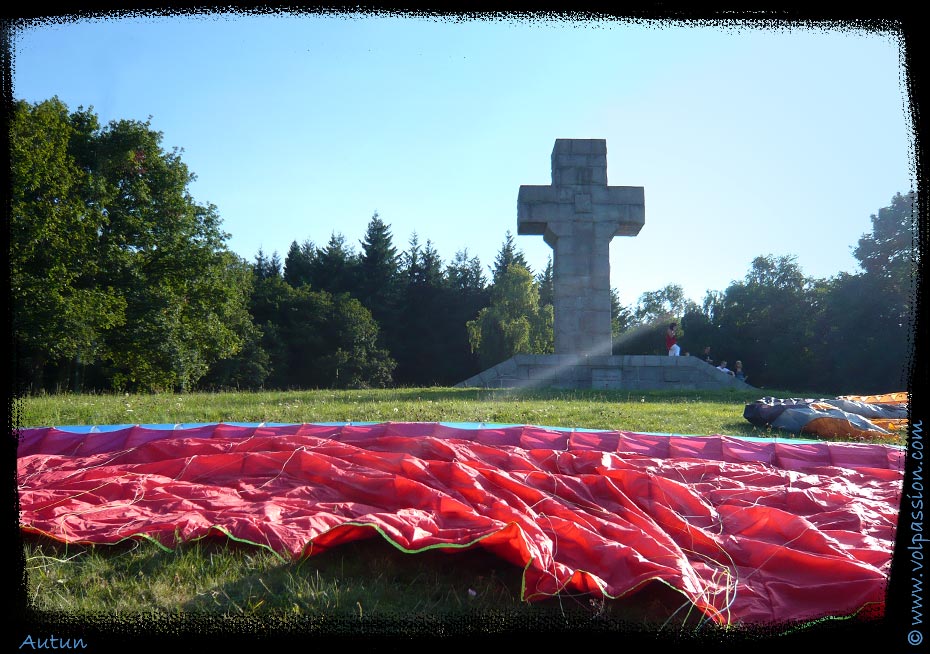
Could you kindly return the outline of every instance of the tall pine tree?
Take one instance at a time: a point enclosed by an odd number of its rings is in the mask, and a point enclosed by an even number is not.
[[[512,233],[508,230],[505,235],[505,239],[496,257],[492,270],[492,284],[497,284],[511,265],[518,265],[529,271],[532,276],[533,272],[526,260],[523,252],[516,247]]]
[[[299,246],[297,241],[292,241],[284,262],[283,276],[285,281],[294,288],[310,283],[312,274],[316,249],[312,241],[307,240]]]
[[[311,272],[310,284],[313,289],[325,291],[333,295],[344,293],[350,293],[355,292],[358,266],[358,257],[353,248],[347,244],[344,234],[333,232],[326,246],[316,250],[316,254],[310,266]]]
[[[399,256],[392,240],[390,226],[383,222],[376,210],[369,222],[364,239],[360,242],[362,250],[359,259],[357,296],[365,307],[369,309],[377,322],[382,325],[394,318],[398,300],[399,278]]]

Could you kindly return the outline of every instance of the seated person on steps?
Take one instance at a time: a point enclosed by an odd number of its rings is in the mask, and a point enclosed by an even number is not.
[[[733,373],[736,378],[742,381],[746,381],[747,378],[743,370],[742,362],[738,359],[735,363],[735,369]]]

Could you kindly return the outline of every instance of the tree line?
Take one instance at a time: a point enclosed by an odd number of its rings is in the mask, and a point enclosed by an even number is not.
[[[846,394],[875,394],[907,389],[915,337],[914,322],[917,310],[917,274],[920,254],[916,247],[916,194],[895,194],[890,204],[871,216],[872,231],[862,236],[852,251],[862,271],[855,274],[842,272],[824,280],[804,275],[794,256],[756,256],[743,280],[734,281],[723,291],[708,291],[700,306],[684,298],[681,287],[673,284],[655,292],[643,294],[622,335],[614,344],[614,353],[658,353],[663,350],[662,335],[669,321],[677,320],[681,328],[679,342],[685,352],[698,356],[708,344],[716,360],[742,361],[753,386]]]
[[[508,230],[494,263],[486,268],[464,248],[446,262],[431,242],[413,234],[402,251],[395,245],[390,226],[375,211],[357,248],[335,231],[326,244],[293,241],[284,258],[259,250],[251,262],[229,251],[216,206],[197,204],[187,189],[194,178],[177,149],[166,151],[150,122],[119,120],[102,126],[92,108],[71,111],[57,98],[32,104],[16,101],[11,118],[11,182],[10,258],[14,356],[21,391],[339,388],[452,385],[517,353],[553,352],[552,263],[534,273]],[[746,276],[722,291],[708,291],[701,306],[687,300],[678,284],[641,295],[635,306],[622,306],[615,288],[611,295],[615,354],[655,354],[664,351],[663,331],[669,320],[680,322],[682,347],[696,355],[705,344],[727,360],[742,359],[753,385],[852,393],[896,391],[905,386],[915,304],[916,249],[913,193],[898,194],[872,218],[872,232],[861,237],[854,252],[863,272],[819,279],[805,277],[793,256],[757,256]]]

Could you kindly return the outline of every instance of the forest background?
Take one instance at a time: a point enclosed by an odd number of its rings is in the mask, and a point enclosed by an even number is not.
[[[103,126],[92,109],[70,109],[56,97],[37,103],[15,102],[11,122],[11,176],[10,267],[15,361],[20,392],[161,391],[415,387],[451,386],[517,353],[552,353],[552,265],[534,272],[507,230],[494,262],[486,267],[464,247],[446,260],[425,234],[412,233],[403,247],[395,243],[391,228],[375,212],[357,246],[336,229],[326,244],[294,240],[285,256],[259,250],[250,262],[230,251],[216,206],[195,203],[188,188],[194,178],[176,149],[167,152],[151,123],[122,119]],[[614,354],[664,354],[664,329],[672,319],[680,323],[682,350],[697,356],[709,344],[715,360],[742,361],[752,386],[826,394],[868,394],[906,390],[916,307],[916,197],[912,190],[897,193],[871,216],[872,230],[850,246],[861,270],[821,279],[806,276],[791,254],[758,254],[744,277],[722,290],[707,290],[701,305],[687,299],[677,283],[641,295],[634,307],[621,304],[615,288],[612,294]]]

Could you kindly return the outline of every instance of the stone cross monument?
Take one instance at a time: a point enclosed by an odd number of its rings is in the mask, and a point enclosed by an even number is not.
[[[555,354],[586,356],[610,356],[612,347],[610,287],[609,244],[614,236],[636,236],[644,225],[644,189],[640,187],[607,186],[606,139],[556,139],[551,158],[552,185],[548,186],[520,186],[518,200],[518,235],[543,235],[545,241],[554,251],[553,265]]]

